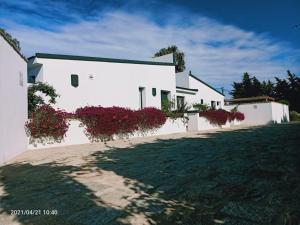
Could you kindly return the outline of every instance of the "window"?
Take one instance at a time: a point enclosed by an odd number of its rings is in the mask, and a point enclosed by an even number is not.
[[[71,85],[74,87],[78,87],[79,85],[79,80],[78,75],[74,74],[72,74],[71,77]]]
[[[211,107],[212,109],[216,109],[216,101],[211,101]]]
[[[161,109],[165,109],[165,110],[169,109],[169,101],[170,103],[169,98],[170,93],[171,92],[167,91],[162,90],[161,93]]]
[[[220,101],[217,101],[217,106],[221,105],[220,104]]]
[[[201,100],[201,104],[205,103],[204,102],[202,98]]]
[[[155,96],[156,96],[156,88],[152,88],[152,95]]]
[[[145,88],[143,87],[139,87],[139,108],[141,109],[145,107]]]
[[[177,109],[181,109],[184,105],[184,97],[182,96],[177,96]]]

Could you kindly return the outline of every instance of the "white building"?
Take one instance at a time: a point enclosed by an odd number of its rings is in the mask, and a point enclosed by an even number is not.
[[[0,110],[0,165],[23,151],[27,149],[27,139],[24,127],[27,117],[27,61],[0,31],[0,103],[1,101]]]
[[[182,72],[176,74],[176,85],[177,105],[180,102],[185,102],[191,105],[196,103],[201,104],[205,104],[211,107],[216,109],[223,108],[224,104],[224,95],[220,92],[203,81],[194,75],[190,72]]]
[[[281,103],[275,102],[275,99],[267,96],[261,96],[259,97],[245,98],[226,100],[226,104],[224,108],[229,111],[235,108],[240,112],[244,113],[246,119],[241,124],[248,125],[264,125],[274,123],[290,122],[289,115],[289,106]]]
[[[193,75],[188,75],[184,73],[179,74],[175,74],[175,66],[173,54],[154,58],[148,61],[104,58],[36,53],[38,54],[29,58],[28,75],[29,81],[42,82],[52,85],[60,96],[57,100],[56,107],[64,109],[68,111],[73,111],[80,107],[91,105],[100,105],[105,107],[114,106],[128,107],[132,109],[138,109],[144,107],[151,107],[161,108],[164,99],[170,100],[176,97],[179,104],[183,101],[189,104],[200,103],[214,104],[217,108],[224,106],[224,96],[220,93]]]

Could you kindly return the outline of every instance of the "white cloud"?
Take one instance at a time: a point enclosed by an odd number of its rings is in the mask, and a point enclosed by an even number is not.
[[[206,17],[194,15],[189,15],[184,24],[174,15],[170,15],[168,22],[160,25],[148,17],[138,14],[131,14],[121,11],[111,11],[103,14],[93,21],[84,21],[74,24],[65,24],[52,31],[48,31],[38,28],[33,28],[13,23],[7,23],[8,31],[20,40],[23,51],[27,56],[40,52],[108,57],[136,59],[146,59],[152,56],[158,49],[173,44],[177,45],[186,55],[187,67],[204,80],[217,87],[223,86],[228,89],[233,81],[239,81],[244,71],[255,75],[261,79],[268,79],[278,75],[285,76],[285,71],[289,69],[296,72],[300,71],[300,66],[295,64],[299,61],[300,55],[298,50],[294,50],[285,43],[275,43],[267,34],[258,34],[240,29],[231,25],[226,25]]]

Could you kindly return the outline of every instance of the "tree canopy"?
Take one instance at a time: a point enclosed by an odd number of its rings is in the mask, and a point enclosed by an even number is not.
[[[176,45],[171,45],[173,46],[168,46],[167,48],[163,48],[158,51],[158,52],[153,55],[156,57],[166,55],[172,53],[174,54],[175,58],[175,68],[176,72],[183,72],[185,70],[185,66],[184,53],[180,51]]]
[[[229,93],[235,98],[241,98],[261,96],[263,95],[273,97],[278,101],[288,102],[291,110],[294,110],[300,112],[300,78],[295,75],[289,71],[287,71],[287,78],[283,79],[276,77],[274,83],[269,80],[267,81],[260,82],[255,76],[251,77],[248,73],[244,73],[242,80],[242,82],[233,82],[233,90]]]

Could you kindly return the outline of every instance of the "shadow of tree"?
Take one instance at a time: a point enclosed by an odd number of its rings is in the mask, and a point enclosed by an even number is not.
[[[145,214],[153,224],[203,224],[207,225],[219,223],[232,224],[279,224],[299,225],[300,221],[300,180],[299,176],[300,154],[299,150],[300,142],[300,124],[283,124],[264,127],[207,134],[207,138],[186,138],[174,140],[159,140],[154,143],[147,143],[119,149],[113,148],[104,152],[98,152],[94,154],[96,159],[93,163],[102,169],[110,171],[127,178],[127,186],[140,195],[125,209],[130,212],[139,212]]]
[[[69,177],[70,173],[80,170],[72,166],[65,166],[54,164],[33,165],[29,164],[12,164],[0,168],[1,182],[3,186],[5,194],[0,197],[1,213],[6,212],[9,216],[12,210],[41,210],[41,215],[15,215],[18,221],[25,225],[76,225],[111,224],[124,224],[117,221],[117,218],[126,216],[126,212],[110,208],[100,202],[89,189],[82,184]],[[58,215],[44,215],[42,210],[57,210]]]
[[[165,140],[131,146],[130,148],[112,148],[107,151],[93,153],[93,160],[88,162],[91,167],[96,166],[100,169],[114,172],[125,179],[126,186],[137,194],[131,197],[128,205],[121,209],[116,209],[107,205],[88,188],[73,178],[72,173],[82,172],[82,168],[51,163],[39,165],[23,164],[13,164],[0,167],[0,187],[4,192],[0,199],[0,213],[10,214],[11,210],[33,209],[58,210],[58,216],[49,215],[29,216],[20,214],[15,217],[23,225],[101,225],[130,224],[124,218],[134,214],[144,214],[150,224],[166,224],[209,225],[218,223],[251,225],[258,224],[269,225],[300,225],[300,150],[300,124],[296,123],[257,128],[206,134],[206,137],[188,138]]]

